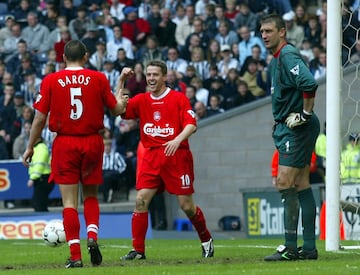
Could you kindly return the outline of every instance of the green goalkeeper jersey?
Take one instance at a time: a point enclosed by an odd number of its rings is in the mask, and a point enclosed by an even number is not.
[[[280,54],[275,54],[269,66],[271,81],[272,107],[274,120],[278,122],[284,122],[287,116],[293,112],[302,112],[303,108],[303,92],[310,92],[312,93],[316,91],[318,85],[301,56],[297,49],[290,45],[286,45],[280,50]]]

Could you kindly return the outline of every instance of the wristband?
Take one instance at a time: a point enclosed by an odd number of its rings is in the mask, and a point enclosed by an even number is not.
[[[305,110],[303,110],[302,115],[302,116],[305,120],[309,120],[311,118],[312,114],[313,113],[310,113]]]

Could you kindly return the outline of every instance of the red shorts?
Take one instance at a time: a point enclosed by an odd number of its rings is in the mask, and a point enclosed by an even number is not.
[[[153,189],[158,189],[158,192],[167,191],[171,194],[180,195],[188,195],[194,193],[193,183],[194,181],[194,174],[193,159],[191,151],[188,149],[178,149],[174,156],[165,156],[164,151],[165,147],[158,147],[156,148],[146,149],[144,153],[142,162],[139,171],[136,187],[137,190],[146,188]]]
[[[53,182],[59,184],[74,184],[78,183],[87,184],[100,184],[103,182],[102,169],[104,146],[103,140],[100,135],[80,136],[62,136],[60,135],[55,138],[52,149],[51,172],[49,182]]]

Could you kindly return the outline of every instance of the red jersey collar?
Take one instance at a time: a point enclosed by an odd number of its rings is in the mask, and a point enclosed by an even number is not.
[[[288,44],[287,43],[286,41],[273,56],[276,58],[278,58],[280,54],[281,49]]]

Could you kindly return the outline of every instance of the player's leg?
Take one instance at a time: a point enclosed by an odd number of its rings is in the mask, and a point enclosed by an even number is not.
[[[66,239],[69,245],[70,251],[70,257],[66,264],[66,268],[77,267],[82,267],[82,260],[80,242],[80,225],[77,208],[78,206],[78,184],[59,184],[59,188],[62,196],[63,210],[63,222],[64,228],[66,235]]]
[[[87,243],[88,251],[90,255],[91,263],[94,265],[100,265],[102,261],[102,256],[99,248],[97,242],[98,238],[99,222],[100,211],[97,197],[98,191],[98,185],[93,184],[91,185],[82,185],[82,189],[84,201],[84,215],[87,232]]]
[[[81,174],[82,190],[84,202],[84,215],[87,232],[87,246],[92,265],[100,265],[102,261],[102,256],[97,243],[98,238],[99,222],[100,212],[98,198],[98,187],[103,182],[102,165],[104,143],[102,137],[98,135],[94,135],[85,138],[84,142],[82,142],[82,150],[86,153],[82,155],[81,170]]]
[[[203,257],[213,257],[214,253],[214,249],[213,240],[210,232],[207,227],[206,222],[205,216],[202,211],[200,207],[195,204],[193,200],[192,194],[188,195],[177,195],[178,200],[180,208],[182,209],[189,219],[196,230],[198,234],[200,240],[202,244],[203,253]]]
[[[148,227],[148,211],[151,200],[156,193],[157,189],[144,188],[137,191],[136,198],[136,203],[134,211],[132,217],[132,240],[133,249],[126,255],[120,259],[124,260],[145,259],[145,242],[146,234]]]
[[[285,244],[278,247],[277,252],[264,258],[267,261],[292,260],[297,260],[297,233],[299,214],[299,202],[297,192],[295,185],[296,179],[299,174],[300,170],[299,168],[289,167],[290,166],[279,165],[279,168],[277,180],[277,187],[281,195],[281,200],[283,204],[284,210],[284,218],[285,240]]]
[[[316,248],[315,226],[316,214],[316,205],[313,193],[309,181],[309,166],[302,169],[297,180],[297,184],[298,196],[300,204],[302,216],[303,234],[303,238],[304,242],[302,247],[299,248],[299,259],[317,259],[318,255]]]

